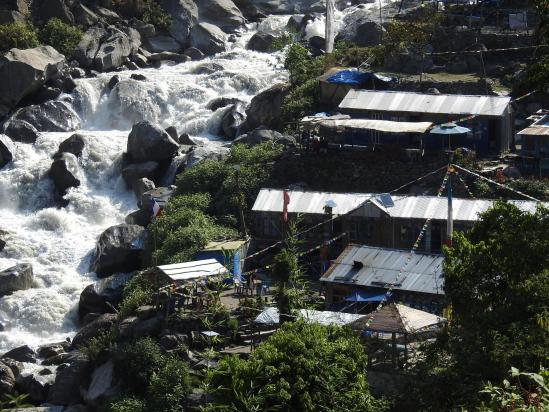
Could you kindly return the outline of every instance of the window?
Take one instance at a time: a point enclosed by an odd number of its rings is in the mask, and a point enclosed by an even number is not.
[[[354,218],[349,223],[349,234],[350,240],[355,241],[366,241],[371,240],[373,233],[373,224],[371,220],[362,218],[360,219]]]

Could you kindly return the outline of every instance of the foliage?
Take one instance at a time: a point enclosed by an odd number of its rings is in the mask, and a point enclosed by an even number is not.
[[[134,313],[137,308],[150,303],[153,296],[161,285],[156,285],[149,273],[143,272],[136,275],[125,285],[123,293],[123,300],[119,307],[119,318],[122,319]]]
[[[422,377],[423,402],[435,410],[447,410],[454,406],[474,404],[483,381],[501,381],[511,366],[515,366],[522,370],[535,370],[541,364],[548,363],[549,331],[545,323],[549,299],[549,211],[541,206],[533,215],[522,211],[513,205],[498,201],[493,208],[483,214],[466,236],[456,232],[453,249],[445,249],[445,294],[452,306],[452,321],[449,327],[441,333],[434,345],[425,349],[426,358],[418,367],[417,374]]]
[[[102,353],[106,350],[112,347],[116,340],[118,336],[118,332],[116,328],[111,329],[113,330],[103,332],[89,340],[86,345],[81,347],[80,350],[93,362],[97,361]]]
[[[171,356],[166,359],[165,363],[158,373],[153,374],[147,391],[148,395],[148,406],[150,411],[167,412],[177,412],[181,411],[186,398],[191,390],[191,383],[187,364],[183,361],[177,358]]]
[[[0,402],[0,411],[9,410],[31,408],[33,405],[26,403],[27,399],[29,395],[27,394],[4,394],[5,400]],[[7,407],[9,409],[3,409]]]
[[[136,397],[130,396],[119,398],[110,403],[107,408],[107,412],[146,412],[147,410],[146,405],[144,400]]]
[[[320,104],[320,91],[318,82],[315,77],[292,89],[288,95],[284,99],[281,108],[281,124],[290,124],[296,122],[305,116],[314,112],[317,110]]]
[[[292,85],[300,85],[308,81],[321,75],[324,70],[324,61],[323,57],[315,58],[309,55],[308,50],[302,45],[298,43],[295,43],[290,46],[285,59],[284,66],[289,71],[290,81]]]
[[[164,11],[160,5],[154,0],[147,0],[145,5],[142,18],[144,22],[150,24],[154,25],[156,29],[161,30],[165,30],[169,29],[172,23],[172,19],[170,15]]]
[[[524,412],[535,412],[549,410],[549,371],[542,368],[539,373],[529,373],[521,372],[515,368],[511,368],[510,375],[513,383],[506,379],[503,382],[502,388],[488,383],[480,393],[489,398],[488,402],[483,404],[479,409],[480,412],[505,412],[509,411]]]
[[[45,44],[49,44],[62,54],[68,59],[72,56],[75,50],[83,35],[82,31],[77,27],[64,23],[59,18],[54,18],[49,20],[47,24],[42,29],[40,32],[40,39]]]
[[[208,372],[207,384],[215,398],[215,403],[209,406],[211,410],[232,411],[261,411],[265,410],[310,411],[381,411],[386,409],[386,403],[376,400],[369,394],[365,375],[367,358],[361,343],[349,330],[336,327],[329,327],[299,322],[287,323],[250,355],[249,360],[243,360],[237,357],[229,357],[220,361],[218,367]]]
[[[23,22],[15,22],[13,23],[0,25],[0,52],[6,52],[13,48],[25,49],[39,46],[39,42],[37,30],[32,24]]]

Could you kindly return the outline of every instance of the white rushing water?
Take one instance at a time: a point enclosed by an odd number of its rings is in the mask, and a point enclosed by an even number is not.
[[[35,144],[16,143],[15,160],[0,171],[0,230],[8,232],[7,246],[0,254],[0,270],[25,262],[33,264],[36,287],[0,298],[0,321],[6,328],[0,334],[0,353],[22,344],[34,346],[73,335],[76,330],[77,301],[84,287],[96,280],[95,274],[88,272],[96,241],[100,233],[108,227],[123,222],[126,215],[136,209],[134,195],[126,189],[120,174],[120,158],[126,147],[127,136],[133,123],[144,119],[157,122],[164,126],[176,126],[179,133],[186,132],[208,144],[220,144],[216,135],[220,116],[205,108],[208,102],[216,97],[235,97],[247,103],[260,91],[287,78],[282,66],[281,55],[271,55],[244,50],[254,30],[248,30],[231,46],[231,50],[202,61],[120,73],[121,83],[113,92],[107,91],[106,85],[114,73],[100,75],[96,78],[79,80],[77,89],[73,94],[74,106],[81,115],[84,130],[78,131],[87,137],[88,144],[81,160],[82,171],[81,186],[70,190],[66,197],[70,202],[66,208],[56,208],[53,197],[54,187],[47,174],[58,145],[73,133],[43,133]],[[220,64],[224,69],[211,74],[194,75],[191,71],[205,63]],[[287,21],[287,17],[272,17],[267,24],[277,28]],[[147,76],[146,82],[129,79],[134,72]]]

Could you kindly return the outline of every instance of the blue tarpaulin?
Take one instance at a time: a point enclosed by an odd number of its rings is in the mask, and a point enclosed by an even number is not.
[[[328,83],[341,84],[347,84],[357,86],[359,86],[363,84],[371,78],[371,73],[365,73],[357,71],[349,70],[344,70],[336,73],[328,78],[327,81]]]
[[[386,296],[386,293],[374,293],[357,290],[345,298],[345,301],[350,302],[379,302],[385,300]]]

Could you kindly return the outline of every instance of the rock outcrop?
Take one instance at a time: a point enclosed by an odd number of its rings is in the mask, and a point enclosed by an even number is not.
[[[0,82],[0,117],[4,116],[20,102],[24,98],[30,95],[39,89],[46,81],[54,79],[59,76],[59,72],[65,66],[65,57],[50,46],[41,46],[36,48],[23,50],[19,49],[12,49],[3,56],[0,57],[0,79],[4,79]]]
[[[113,226],[104,231],[101,235],[96,246],[95,258],[91,266],[91,271],[96,272],[99,277],[105,277],[118,272],[130,272],[141,268],[141,263],[145,246],[145,239],[146,233],[143,227],[135,225],[120,224],[122,225]]]
[[[244,24],[246,20],[242,13],[232,0],[197,0],[199,11],[199,21],[210,23],[225,31],[229,31],[230,32]]]
[[[146,43],[148,50],[153,53],[168,52],[176,53],[181,51],[182,47],[180,43],[179,43],[173,38],[169,36],[155,36],[147,39],[147,43]]]
[[[190,30],[198,21],[198,8],[193,0],[161,0],[161,6],[172,18],[172,22],[170,27],[168,30],[171,36],[182,45],[187,45],[189,41]]]
[[[10,121],[17,120],[23,120],[30,124],[40,132],[66,132],[76,130],[80,128],[80,118],[64,101],[50,101],[37,105],[28,106],[18,110],[11,119]]]
[[[65,406],[78,404],[82,402],[81,389],[81,383],[83,379],[90,371],[91,367],[91,363],[85,355],[81,354],[78,356],[73,356],[70,363],[63,367],[58,367],[54,382],[49,391],[47,401],[52,404]]]
[[[19,290],[24,290],[32,288],[34,279],[33,270],[31,264],[17,264],[19,265],[0,271],[0,296],[12,293]]]
[[[214,25],[209,23],[200,23],[193,27],[190,34],[190,42],[191,46],[197,48],[206,55],[211,55],[226,51],[225,39],[226,41],[226,34],[221,29]]]
[[[246,111],[247,118],[240,130],[253,130],[260,126],[272,129],[276,129],[279,125],[279,121],[283,100],[289,91],[289,84],[281,83],[270,88],[255,96],[252,100]]]
[[[100,316],[95,320],[82,328],[80,330],[75,336],[72,341],[72,347],[77,348],[82,346],[86,344],[91,339],[97,336],[102,333],[110,330],[117,320],[117,314],[105,314]]]
[[[81,156],[86,145],[86,137],[81,134],[76,133],[71,136],[62,142],[60,144],[57,153],[61,154],[62,153],[70,153],[77,157]]]
[[[24,346],[17,347],[9,351],[2,355],[1,359],[11,359],[18,362],[36,363],[36,355],[35,351],[26,345],[22,345]]]
[[[71,153],[60,153],[54,161],[50,169],[49,174],[53,181],[59,195],[62,196],[66,193],[67,189],[80,186],[80,181],[79,177],[80,173],[80,168],[76,156]]]
[[[5,126],[4,133],[8,136],[14,141],[25,143],[34,143],[38,137],[39,133],[34,126],[29,123],[25,121],[19,120],[13,120],[8,122]]]
[[[124,286],[131,277],[131,274],[116,274],[100,280],[93,284],[87,286],[81,293],[78,308],[79,318],[83,319],[87,314],[92,313],[102,314],[111,312],[111,308],[117,305],[121,301]]]
[[[157,161],[168,160],[175,156],[178,150],[179,146],[162,127],[147,121],[143,121],[134,125],[128,137],[127,152],[133,162],[138,162]],[[139,176],[143,178],[148,176]]]
[[[253,145],[257,145],[267,141],[271,141],[277,143],[288,145],[296,145],[295,139],[290,136],[286,136],[276,131],[267,129],[261,127],[240,136],[233,141],[234,144],[241,143],[253,146]]]
[[[226,137],[230,139],[234,139],[237,135],[240,128],[246,117],[246,114],[244,105],[240,103],[237,103],[226,108],[221,120],[221,126],[222,134]]]

